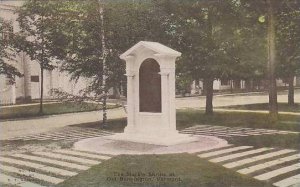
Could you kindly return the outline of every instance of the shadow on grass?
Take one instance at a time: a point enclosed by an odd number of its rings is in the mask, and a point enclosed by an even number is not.
[[[85,123],[73,125],[70,126],[79,127],[90,128],[94,128],[104,130],[111,131],[117,133],[125,132],[124,131],[125,126],[126,128],[127,123],[127,119],[125,118],[118,118],[120,119],[115,119],[109,120],[107,121],[107,125],[104,127],[101,121],[97,122]]]
[[[229,144],[233,144],[237,146],[240,145],[248,145],[258,147],[268,147],[288,149],[293,149],[300,150],[300,134],[287,134],[285,135],[264,135],[254,136],[240,137],[228,138],[227,140]]]
[[[257,128],[276,129],[283,130],[300,131],[300,116],[286,115],[279,115],[278,121],[274,121],[270,118],[268,114],[254,113],[227,112],[216,112],[212,115],[205,115],[204,111],[198,110],[177,110],[177,129],[180,130],[195,125],[212,125],[234,127],[240,127]]]
[[[229,170],[223,167],[209,162],[194,155],[186,154],[173,154],[171,155],[148,155],[132,156],[121,155],[106,161],[99,165],[95,166],[90,169],[59,184],[60,187],[80,187],[84,186],[95,187],[103,186],[108,187],[141,187],[145,186],[180,187],[230,187],[234,186],[261,187],[268,187],[273,185],[267,183],[255,180],[248,176],[239,174],[232,170]]]
[[[243,110],[269,110],[269,103],[259,103],[257,104],[252,104],[242,105],[238,105],[222,107],[217,107],[220,108],[234,109]],[[279,111],[288,112],[300,112],[300,103],[296,103],[292,105],[290,105],[286,103],[278,103],[278,109]]]

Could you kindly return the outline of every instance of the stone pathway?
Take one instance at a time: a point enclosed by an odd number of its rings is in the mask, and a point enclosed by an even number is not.
[[[217,163],[227,168],[234,169],[236,172],[249,175],[258,180],[267,181],[271,182],[274,186],[281,187],[300,187],[300,152],[297,150],[287,149],[265,148],[267,147],[259,148],[255,148],[251,146],[236,146],[232,145],[230,146],[212,150],[199,153],[198,157],[207,159],[211,162]]]
[[[259,135],[274,134],[287,134],[294,133],[299,134],[299,132],[286,131],[280,130],[258,129],[251,128],[235,127],[216,126],[206,125],[197,125],[181,130],[180,133],[198,135],[215,136],[224,138],[229,137],[234,137],[253,136]]]
[[[90,128],[72,127],[65,127],[60,129],[54,130],[48,132],[37,134],[17,137],[8,139],[9,140],[25,140],[23,141],[32,140],[50,140],[59,141],[63,140],[68,141],[75,141],[88,138],[98,137],[111,135],[114,133],[107,131],[94,128]]]
[[[17,154],[1,156],[0,159],[0,186],[5,185],[3,184],[25,187],[52,186],[62,182],[68,178],[76,175],[80,172],[88,169],[92,166],[100,163],[111,158],[111,156],[97,153],[80,151],[69,149],[61,149],[57,150],[54,150],[50,152],[37,152]]]
[[[102,119],[102,111],[94,111],[92,112],[88,112],[72,113],[56,115],[47,116],[32,118],[25,119],[9,120],[4,121],[0,120],[0,131],[1,133],[0,140],[6,140],[10,139],[14,137],[27,136],[33,134],[46,133],[54,130],[58,128],[61,128],[76,124],[100,122]],[[125,113],[123,108],[116,108],[114,109],[109,109],[107,115],[108,119],[118,119],[126,117],[126,113]]]

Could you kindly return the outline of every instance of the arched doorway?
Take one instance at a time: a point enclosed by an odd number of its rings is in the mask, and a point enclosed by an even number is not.
[[[139,71],[139,92],[140,108],[140,112],[146,112],[161,113],[162,108],[161,105],[161,77],[159,73],[160,71],[160,67],[158,63],[153,59],[146,59],[141,65]]]

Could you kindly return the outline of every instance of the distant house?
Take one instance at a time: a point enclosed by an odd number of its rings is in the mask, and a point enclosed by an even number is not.
[[[216,79],[213,83],[213,87],[214,91],[218,91],[241,90],[263,90],[268,89],[268,81],[266,80],[261,80],[257,81],[251,80],[252,81],[238,80],[220,79]],[[199,82],[195,81],[194,80],[191,84],[190,90],[191,94],[202,94],[203,92],[203,82],[201,79]],[[277,79],[276,81],[277,87],[287,87],[288,83],[281,79]],[[299,87],[300,85],[300,77],[295,77],[294,80],[294,86]]]
[[[17,99],[35,99],[40,98],[41,81],[40,68],[39,63],[30,60],[30,59],[25,53],[21,52],[16,56],[15,61],[5,61],[15,66],[24,76],[22,77],[16,77],[16,81],[15,84],[11,84],[11,81],[4,75],[0,75],[0,104],[15,104]],[[75,95],[88,84],[87,80],[80,79],[78,82],[70,81],[70,77],[67,73],[63,72],[59,72],[58,68],[51,71],[45,70],[44,73],[44,98],[51,98],[49,91],[54,88],[59,88],[65,91]],[[16,22],[17,15],[13,13],[17,7],[22,5],[23,1],[0,1],[0,16],[4,21],[3,25],[6,27],[1,34],[2,39],[9,39],[10,34],[7,32],[16,32],[19,30],[17,20]]]

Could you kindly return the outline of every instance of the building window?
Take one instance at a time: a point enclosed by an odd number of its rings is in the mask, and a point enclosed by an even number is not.
[[[39,82],[39,76],[31,76],[31,82]]]
[[[0,24],[0,28],[2,36],[2,40],[4,41],[8,41],[11,37],[12,39],[13,33],[13,25],[11,21],[1,21]]]

